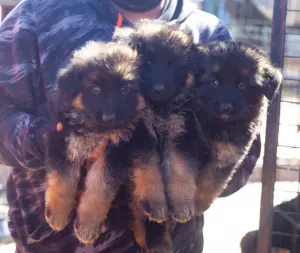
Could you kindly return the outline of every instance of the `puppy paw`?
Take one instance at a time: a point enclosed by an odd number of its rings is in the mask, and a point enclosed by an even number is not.
[[[62,212],[61,210],[58,210],[54,207],[46,206],[45,213],[45,217],[46,221],[49,225],[54,231],[60,231],[64,229],[67,225],[69,221],[69,212],[66,210]]]
[[[190,202],[192,203],[177,204],[174,206],[170,208],[170,212],[173,220],[174,220],[180,223],[184,223],[190,220],[195,214],[195,207],[194,203]]]
[[[80,222],[79,219],[76,219],[74,226],[74,231],[76,236],[80,242],[86,244],[90,244],[94,242],[99,236],[100,235],[102,226],[91,222],[86,221],[84,222]]]
[[[140,202],[141,206],[145,214],[148,218],[150,220],[159,223],[161,223],[167,220],[168,216],[168,210],[167,205],[164,200],[160,202],[148,200],[143,200],[141,201]]]

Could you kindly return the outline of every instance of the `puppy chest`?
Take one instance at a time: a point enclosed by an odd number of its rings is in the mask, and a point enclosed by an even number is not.
[[[213,148],[214,151],[213,151],[216,163],[218,164],[218,166],[222,167],[236,163],[239,159],[240,155],[239,154],[239,148],[235,145],[231,143],[219,143],[215,143],[215,144]]]

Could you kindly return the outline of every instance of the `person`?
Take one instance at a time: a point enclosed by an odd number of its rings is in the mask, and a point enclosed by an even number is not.
[[[22,0],[4,20],[0,29],[0,162],[13,168],[7,183],[7,195],[9,206],[9,227],[11,235],[15,242],[17,253],[117,253],[121,252],[128,253],[138,252],[138,248],[135,244],[128,226],[127,196],[125,191],[120,191],[109,215],[107,229],[93,245],[81,245],[73,234],[72,224],[59,233],[52,231],[46,222],[44,216],[44,186],[45,182],[44,149],[43,134],[51,130],[52,126],[46,104],[47,97],[55,85],[57,71],[66,65],[73,51],[79,48],[88,40],[100,40],[106,42],[112,40],[112,35],[116,26],[130,26],[141,18],[158,19],[179,23],[183,27],[189,27],[193,33],[195,43],[205,44],[217,40],[231,40],[231,35],[217,17],[198,9],[188,0],[74,0],[70,1],[52,0]],[[174,245],[174,253],[189,253],[202,252],[203,246],[203,237],[202,232],[204,221],[202,216],[191,219],[188,223],[176,224],[172,231],[172,237]],[[225,191],[223,197],[231,194],[245,185],[260,154],[260,137],[254,143],[249,154]]]

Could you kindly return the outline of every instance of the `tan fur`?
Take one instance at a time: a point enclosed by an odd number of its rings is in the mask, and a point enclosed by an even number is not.
[[[169,138],[172,139],[179,136],[185,132],[185,123],[184,116],[177,114],[172,114],[168,117],[167,122],[167,123],[165,127],[165,132],[166,130],[169,134]],[[163,122],[165,122],[164,120]]]
[[[185,208],[185,203],[188,202],[194,203],[196,187],[195,175],[193,172],[189,171],[190,165],[176,150],[173,144],[170,142],[168,149],[169,154],[167,158],[168,162],[166,170],[167,170],[167,187],[168,197],[171,204],[175,210],[178,209],[178,213],[180,213],[180,217],[173,217],[176,221],[184,223],[188,221],[192,217]]]
[[[45,217],[48,223],[52,228],[53,230],[58,231],[62,230],[68,224],[71,211],[75,206],[76,197],[78,185],[79,175],[79,171],[72,170],[63,178],[57,171],[53,170],[48,173],[47,187],[45,194],[46,213]]]
[[[106,151],[107,142],[104,142],[101,146],[101,150],[98,146],[98,151],[99,157],[91,167],[88,173],[86,180],[86,188],[80,199],[80,203],[78,208],[77,217],[78,224],[74,228],[75,233],[77,237],[81,242],[85,243],[89,243],[94,241],[99,236],[100,232],[100,226],[102,222],[104,222],[110,209],[111,204],[115,197],[118,190],[105,182],[110,181],[108,170],[106,162],[105,149]]]
[[[136,110],[139,111],[145,108],[146,107],[146,103],[144,98],[143,96],[139,94],[138,97],[138,101],[137,105]]]
[[[155,207],[159,208],[162,212],[166,212],[166,201],[164,189],[164,185],[162,180],[161,173],[159,166],[159,159],[157,154],[153,154],[147,161],[143,158],[138,158],[133,161],[133,178],[135,187],[134,192],[137,199],[141,201],[147,201],[151,204],[155,204]],[[158,215],[155,217],[149,217],[150,220],[154,220],[157,222],[163,222],[166,218]],[[155,210],[159,212],[160,210]]]
[[[133,198],[131,202],[131,208],[133,216],[133,219],[131,223],[131,229],[133,233],[135,240],[141,249],[147,249],[146,236],[146,231],[144,223],[145,218],[143,212],[139,203],[138,202],[137,198],[134,196],[132,196]]]
[[[190,88],[194,85],[195,81],[195,77],[194,73],[190,72],[190,74],[189,72],[186,80],[185,85],[186,88]]]
[[[223,163],[223,165],[227,163],[227,164],[231,164],[232,162],[236,162],[240,157],[239,153],[238,152],[238,148],[234,145],[230,143],[216,143],[214,148],[217,159],[222,166]]]
[[[84,109],[84,106],[82,102],[82,93],[80,93],[73,99],[72,104],[72,106],[78,109],[82,109],[80,110]]]

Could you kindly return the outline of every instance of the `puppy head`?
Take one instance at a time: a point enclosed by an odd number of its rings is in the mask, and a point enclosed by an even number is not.
[[[114,37],[117,41],[128,44],[137,50],[141,56],[141,89],[144,95],[151,101],[158,103],[163,103],[169,101],[177,95],[185,84],[188,78],[188,73],[189,69],[188,64],[189,57],[193,48],[193,39],[192,34],[188,31],[181,30],[177,25],[169,25],[165,22],[156,20],[157,21],[142,20],[136,24],[135,28],[121,28],[116,30]]]
[[[88,42],[86,45],[74,53],[70,63],[67,67],[59,72],[58,79],[58,92],[68,106],[79,115],[83,123],[96,125],[104,128],[112,128],[120,126],[133,118],[136,111],[142,109],[143,103],[141,96],[139,94],[139,81],[138,68],[139,60],[137,52],[131,49],[129,46],[112,43],[105,44],[101,42]]]
[[[278,91],[282,80],[282,75],[280,70],[273,66],[267,56],[262,52],[253,46],[244,43],[226,42],[216,42],[205,47],[199,48],[199,75],[197,78],[197,83],[199,86],[199,97],[206,112],[212,116],[225,121],[246,120],[250,120],[258,116],[264,105],[265,100],[272,100],[275,95]]]

